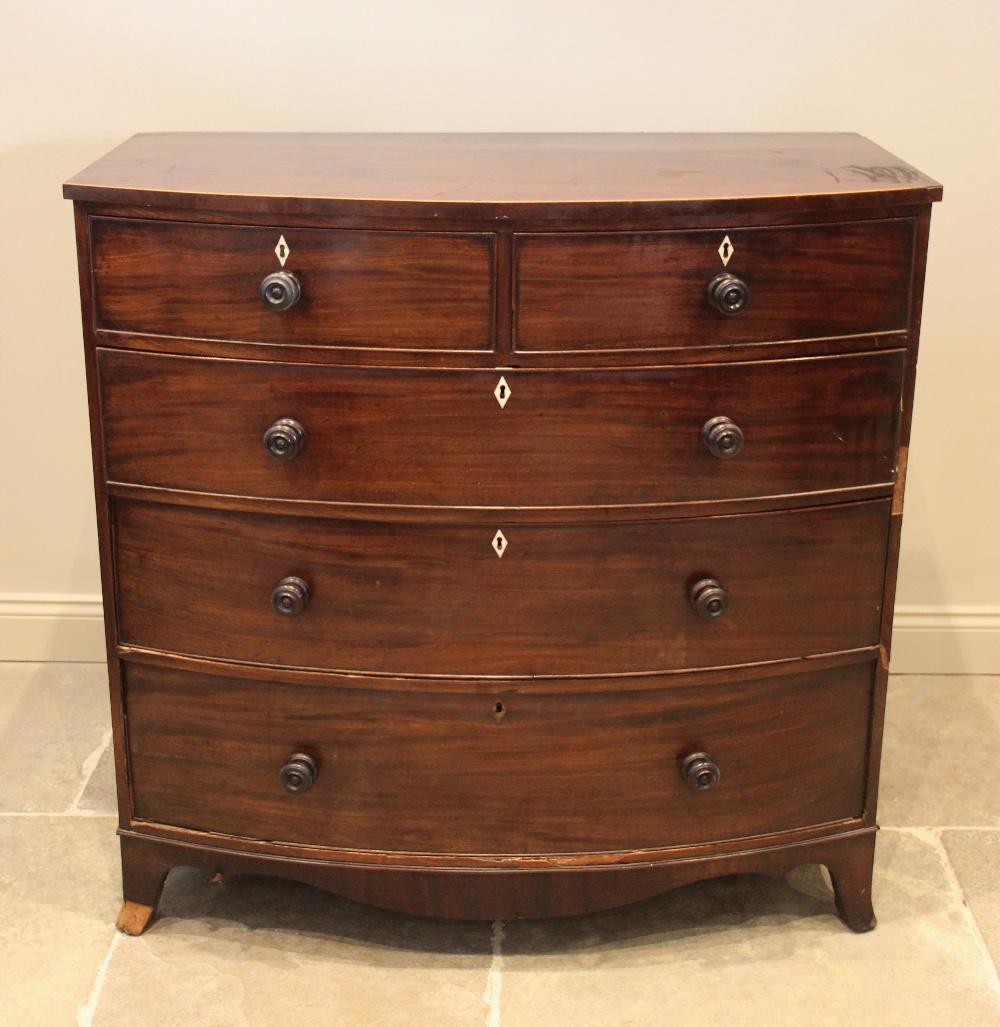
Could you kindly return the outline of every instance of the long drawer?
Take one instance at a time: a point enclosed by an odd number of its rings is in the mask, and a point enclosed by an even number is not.
[[[491,506],[559,506],[675,502],[770,496],[891,483],[894,479],[904,357],[902,352],[708,366],[604,371],[504,371],[503,407],[498,400],[500,371],[381,371],[153,355],[110,349],[98,353],[107,474],[114,481],[218,493],[353,503]],[[305,433],[301,450],[291,459],[276,459],[262,441],[271,425],[292,418]],[[705,424],[727,417],[742,433],[743,449],[732,459],[714,455],[702,434]]]
[[[888,500],[766,514],[641,522],[501,524],[374,522],[274,516],[120,500],[113,505],[119,638],[123,645],[267,664],[406,674],[509,675],[608,674],[748,663],[877,645],[890,504]],[[272,592],[281,583],[293,614],[285,615],[272,608]],[[714,580],[728,597],[729,610],[708,584]]]
[[[458,691],[366,690],[363,678],[332,687],[253,682],[130,664],[126,668],[129,763],[135,818],[176,826],[260,839],[333,847],[444,853],[537,853],[654,848],[747,836],[857,817],[861,812],[873,664],[866,663],[824,671],[716,684],[697,682],[634,692],[575,692],[471,694]],[[313,759],[317,773],[308,791],[289,794],[278,779],[282,768],[298,752]],[[694,791],[683,775],[685,757],[703,751],[719,770],[718,783],[706,791]]]
[[[91,222],[96,327],[109,330],[242,341],[404,349],[489,350],[493,348],[493,235],[274,228],[94,217]],[[284,311],[267,309],[259,292],[265,276],[283,272],[294,275],[301,291],[299,302]],[[275,251],[285,245],[283,262]]]
[[[895,331],[907,328],[915,226],[909,218],[838,224],[687,232],[515,234],[515,349],[528,351],[614,350],[636,348],[666,349]],[[720,274],[733,274],[749,289],[749,301],[735,316],[712,308],[708,294],[709,284]]]

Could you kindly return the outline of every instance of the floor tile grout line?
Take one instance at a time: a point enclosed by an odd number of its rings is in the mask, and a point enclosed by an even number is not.
[[[938,857],[954,896],[958,903],[967,930],[972,937],[984,964],[990,984],[999,1005],[1000,1005],[1000,973],[985,942],[975,917],[968,903],[959,877],[949,857],[941,836],[944,828],[912,828],[903,830],[930,846]]]
[[[115,929],[107,952],[97,970],[93,986],[86,1002],[79,1005],[77,1012],[76,1023],[77,1027],[92,1027],[93,1020],[99,998],[106,980],[111,960],[121,936],[119,930]]]
[[[984,672],[957,671],[941,672],[925,672],[921,673],[917,672],[891,671],[889,675],[891,679],[899,680],[917,678],[963,677],[984,678],[996,678],[1000,676],[996,671]]]
[[[498,919],[493,922],[492,933],[492,956],[482,1000],[489,1006],[489,1011],[486,1021],[486,1027],[500,1027],[500,997],[502,978],[502,943],[504,936],[503,921]]]
[[[22,660],[12,659],[0,660],[0,669],[9,664],[16,667],[33,666],[56,666],[60,665],[79,666],[89,666],[102,667],[106,666],[106,658],[90,660],[72,660],[66,659],[54,660],[46,659]]]
[[[117,820],[117,815],[113,813],[84,810],[74,811],[0,811],[0,818],[44,818],[93,819]]]
[[[76,812],[79,808],[79,804],[86,790],[101,759],[110,746],[112,737],[112,730],[109,726],[104,733],[99,744],[84,761],[82,765],[83,779],[66,813]]]
[[[975,825],[880,825],[879,830],[884,831],[890,831],[907,832],[922,831],[989,832],[1000,833],[1000,825],[991,826]]]

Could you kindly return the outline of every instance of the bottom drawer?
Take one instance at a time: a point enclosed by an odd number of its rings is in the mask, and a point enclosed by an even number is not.
[[[873,663],[722,682],[699,675],[659,679],[653,687],[631,690],[574,691],[573,682],[551,683],[545,692],[505,690],[428,690],[414,682],[384,682],[373,690],[361,677],[336,685],[250,681],[133,664],[125,669],[129,759],[135,818],[196,830],[316,846],[414,852],[495,854],[584,852],[666,847],[780,831],[862,815]],[[317,774],[310,790],[292,795],[280,784],[279,772],[293,753],[305,753],[315,761]],[[696,752],[707,752],[721,773],[716,786],[696,793],[682,775],[684,758]]]

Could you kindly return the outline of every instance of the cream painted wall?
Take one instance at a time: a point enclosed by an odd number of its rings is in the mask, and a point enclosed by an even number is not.
[[[30,612],[94,610],[84,602],[99,590],[71,209],[60,197],[60,182],[132,132],[163,130],[849,130],[863,133],[945,184],[945,203],[935,208],[898,599],[919,631],[957,617],[1000,639],[1000,480],[996,441],[1000,348],[994,295],[1000,226],[996,168],[1000,167],[1000,85],[995,48],[1000,32],[1000,5],[996,1],[846,0],[834,6],[779,0],[704,5],[658,2],[497,2],[284,0],[213,4],[206,0],[90,0],[86,3],[5,0],[0,48],[0,284],[3,307],[0,384],[4,430],[0,453],[0,621],[8,615],[6,637],[0,629],[0,659],[42,624]],[[55,642],[45,653],[67,655]]]

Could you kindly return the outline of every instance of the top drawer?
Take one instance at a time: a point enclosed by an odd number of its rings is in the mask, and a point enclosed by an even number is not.
[[[904,330],[907,326],[915,226],[909,218],[842,224],[686,232],[514,235],[515,348],[522,351],[661,349],[789,340]],[[749,299],[738,314],[721,313],[710,304],[708,284],[723,273],[735,275],[749,288]]]
[[[286,229],[94,217],[91,226],[97,329],[258,342],[381,348],[487,351],[493,348],[493,235],[309,229]],[[270,310],[260,297],[263,278],[282,271],[294,275],[302,291],[296,304],[282,311]],[[287,251],[283,265],[276,250],[283,239]]]

